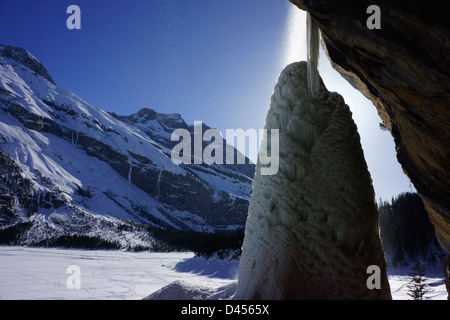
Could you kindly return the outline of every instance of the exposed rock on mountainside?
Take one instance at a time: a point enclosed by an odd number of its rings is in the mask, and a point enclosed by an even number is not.
[[[440,243],[450,254],[450,153],[449,149],[450,133],[450,31],[446,1],[421,1],[382,0],[376,2],[364,0],[289,0],[301,9],[309,12],[319,25],[329,56],[337,70],[354,86],[373,102],[379,114],[392,133],[396,146],[398,160],[424,201],[430,220],[436,229]],[[381,29],[369,29],[365,23],[370,15],[365,11],[372,3],[378,5],[381,11]]]

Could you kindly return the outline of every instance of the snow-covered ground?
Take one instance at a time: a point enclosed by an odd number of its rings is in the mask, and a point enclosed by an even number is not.
[[[209,261],[196,257],[191,253],[164,253],[78,250],[0,246],[0,299],[25,299],[29,300],[40,299],[50,300],[59,299],[92,299],[96,300],[117,299],[127,299],[131,300],[142,299],[163,287],[177,280],[182,280],[188,283],[209,287],[219,287],[234,281],[237,274],[238,261]],[[80,289],[68,289],[67,280],[75,273],[67,273],[67,268],[71,265],[78,265],[80,272]]]
[[[390,285],[391,291],[392,296],[394,300],[411,300],[411,298],[408,294],[409,290],[407,286],[412,278],[408,275],[411,271],[411,269],[404,268],[406,269],[400,269],[388,270],[388,277]],[[447,292],[445,286],[443,272],[442,270],[428,270],[425,276],[427,278],[426,282],[429,286],[424,289],[433,291],[426,294],[425,297],[426,300],[447,300]]]
[[[19,247],[0,246],[0,299],[27,299],[31,300],[40,299],[50,300],[57,299],[91,299],[95,300],[118,299],[127,299],[131,300],[142,299],[154,292],[174,282],[180,280],[189,285],[213,288],[217,288],[229,285],[236,281],[238,261],[228,261],[213,259],[207,260],[197,257],[192,253],[168,253],[105,251],[96,251]],[[397,300],[409,299],[407,286],[409,269],[390,271],[389,279],[393,298]],[[434,300],[445,300],[447,296],[442,274],[437,271],[427,275],[434,291],[427,296]],[[75,275],[67,272],[67,268],[72,265],[78,266],[80,271],[80,289],[68,289],[67,282],[69,278]]]

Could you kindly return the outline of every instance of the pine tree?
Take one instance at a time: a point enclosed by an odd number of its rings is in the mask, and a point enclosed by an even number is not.
[[[424,296],[428,293],[434,291],[426,288],[429,286],[427,282],[427,278],[425,276],[426,267],[419,261],[416,261],[412,268],[412,272],[409,275],[413,278],[408,286],[409,290],[408,295],[414,299],[412,300],[424,300]]]

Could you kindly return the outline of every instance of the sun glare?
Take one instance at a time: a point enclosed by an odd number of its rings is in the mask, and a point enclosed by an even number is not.
[[[298,9],[295,5],[290,5],[289,8],[285,30],[283,52],[281,60],[283,67],[291,63],[299,61],[306,61],[307,57],[306,40],[306,12]]]

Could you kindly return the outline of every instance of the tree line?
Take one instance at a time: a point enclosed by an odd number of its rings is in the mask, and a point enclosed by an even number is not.
[[[434,227],[429,220],[421,198],[417,193],[406,192],[392,198],[390,202],[380,200],[378,205],[379,209],[379,218],[380,236],[382,240],[383,247],[387,261],[395,267],[403,267],[413,263],[418,260],[422,261],[428,265],[438,267],[442,266],[442,262],[446,255],[444,251],[439,244],[435,235]]]
[[[240,251],[243,243],[244,233],[244,228],[239,228],[235,230],[220,230],[213,232],[201,232],[189,230],[181,230],[152,227],[149,226],[147,229],[154,239],[156,243],[153,246],[153,250],[158,251],[191,251],[198,255],[209,257],[214,253],[223,253],[226,251],[234,251],[236,256],[240,256]]]

